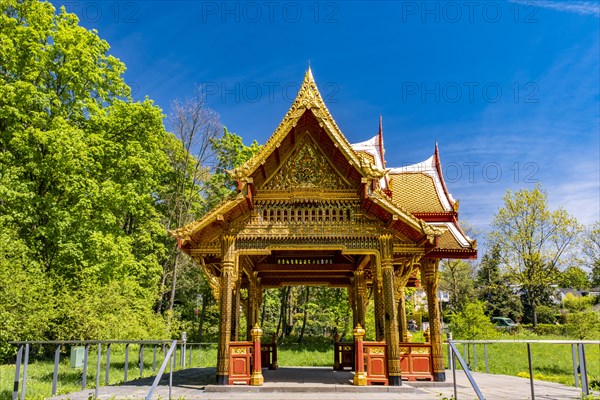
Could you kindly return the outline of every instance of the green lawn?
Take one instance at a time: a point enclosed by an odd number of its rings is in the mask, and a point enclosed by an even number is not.
[[[26,399],[43,399],[50,396],[51,392],[53,373],[53,359],[48,359],[38,355],[34,356],[30,355],[32,359],[28,365]],[[81,390],[81,384],[82,368],[70,368],[69,354],[65,353],[61,355],[57,389],[57,394],[63,394],[75,391]],[[111,349],[109,384],[117,384],[123,382],[124,378],[125,353],[123,345],[112,344]],[[197,346],[192,349],[192,367],[207,367],[216,365],[216,345],[203,346],[199,352]],[[11,399],[13,385],[15,373],[15,364],[0,365],[0,400],[7,400]],[[139,346],[130,344],[128,368],[128,380],[140,378],[139,359]],[[88,389],[95,389],[97,353],[96,347],[91,347],[89,353],[86,380]],[[154,353],[152,347],[145,347],[144,354],[144,360],[143,377],[154,376],[153,363]],[[103,345],[100,379],[101,386],[105,385],[106,357],[106,349]],[[160,346],[157,348],[156,365],[156,372],[160,367],[164,355]],[[179,368],[180,352],[177,352],[177,368]],[[189,353],[187,353],[186,360],[189,366]],[[35,353],[32,348],[31,353]]]
[[[557,382],[574,386],[573,370],[570,345],[534,343],[532,347],[534,373],[535,379]],[[300,345],[292,340],[279,343],[278,350],[279,366],[331,366],[333,362],[333,347],[328,341],[316,340]],[[490,373],[528,377],[527,352],[526,343],[494,343],[488,345],[488,359]],[[53,360],[37,356],[28,366],[27,399],[42,399],[50,395],[53,370]],[[68,354],[62,354],[59,372],[58,394],[81,390],[80,380],[82,369],[70,368]],[[124,363],[124,345],[113,345],[111,349],[111,365],[109,377],[109,384],[115,384],[123,381]],[[586,345],[586,357],[590,382],[600,380],[600,345]],[[216,363],[216,346],[204,346],[200,352],[196,347],[193,351],[192,367],[213,367]],[[13,365],[0,365],[0,400],[10,400],[15,370]],[[137,346],[130,345],[128,379],[139,378],[138,357],[139,351]],[[87,379],[88,387],[93,389],[95,385],[96,351],[92,348],[89,355]],[[478,363],[475,367],[473,349],[471,345],[469,362],[473,370],[485,372],[484,353],[483,345],[477,345]],[[153,350],[147,347],[144,353],[144,376],[152,376]],[[562,337],[529,335],[513,336],[506,335],[501,338],[518,340],[533,339],[539,340],[566,339]],[[101,384],[104,385],[105,371],[105,349],[103,349],[103,358],[101,366]],[[156,367],[158,369],[163,358],[162,350],[158,349]],[[422,335],[416,334],[413,341],[422,341]],[[458,349],[462,354],[463,346],[459,344]]]
[[[534,379],[561,383],[568,385],[574,385],[573,363],[571,349],[571,345],[563,344],[531,343]],[[514,375],[524,377],[529,377],[527,347],[526,343],[495,343],[487,345],[489,372],[495,374]],[[585,348],[586,362],[589,382],[597,386],[600,381],[600,345],[593,345],[587,344]],[[481,372],[485,372],[484,345],[479,343],[476,347],[477,355],[477,364],[475,364],[473,345],[470,346],[469,355],[469,363],[472,370]],[[534,336],[536,337],[526,337],[531,340],[562,340],[566,338]],[[458,350],[464,355],[464,345],[457,345]],[[524,341],[527,338],[519,338]]]

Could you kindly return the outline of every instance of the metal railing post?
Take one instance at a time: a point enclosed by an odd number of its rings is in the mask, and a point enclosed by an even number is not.
[[[587,367],[586,363],[584,346],[583,342],[578,344],[579,348],[580,367],[581,379],[581,384],[582,392],[585,396],[589,396],[589,391],[587,375]]]
[[[55,396],[57,391],[57,387],[58,371],[60,356],[61,345],[59,344],[56,348],[55,352],[54,363],[53,375],[52,386],[52,396]]]
[[[97,362],[96,367],[95,388],[95,395],[94,399],[98,399],[99,395],[100,377],[101,373],[100,371],[102,354],[101,353],[101,343],[98,343],[97,348]]]
[[[173,371],[175,368],[176,359],[176,355],[173,355],[170,359],[169,381],[169,387],[168,396],[169,400],[171,400],[172,396],[172,391]],[[175,342],[175,351],[177,347]]]
[[[15,376],[14,383],[13,387],[12,400],[17,400],[18,396],[19,385],[20,377],[21,364],[23,352],[23,344],[19,344],[17,353],[15,369]]]
[[[158,373],[155,378],[151,387],[148,393],[145,398],[146,400],[150,400],[156,388],[160,382],[168,364],[169,366],[169,400],[171,397],[172,375],[173,363],[175,359],[173,356],[175,350],[177,346],[177,342],[178,341],[174,340],[166,353]]]
[[[532,400],[535,400],[534,381],[532,362],[531,344],[527,342],[528,359],[529,373],[530,377],[531,397]]]
[[[144,361],[144,343],[140,344],[139,363],[139,368],[140,378],[143,377]]]
[[[111,345],[109,342],[107,345],[106,355],[106,359],[105,378],[105,385],[108,385],[109,383],[110,366],[111,350]]]
[[[183,331],[181,335],[182,335],[181,356],[181,367],[184,368],[186,367],[186,352],[187,336],[187,332]]]
[[[27,382],[27,373],[29,357],[29,343],[25,343],[25,354],[23,366],[23,370],[21,396],[21,400],[25,399],[26,388]]]
[[[82,389],[85,390],[87,381],[87,369],[88,363],[89,349],[89,345],[90,344],[86,343],[84,349],[84,358],[82,376]]]
[[[190,344],[189,349],[189,366],[190,368],[193,367],[193,358],[192,353],[193,345]]]
[[[573,367],[574,379],[575,387],[579,387],[579,380],[577,368],[577,352],[575,346],[575,344],[571,344],[571,348],[572,356]]]
[[[452,341],[447,342],[451,347],[464,371],[469,381],[479,400],[485,399],[474,379],[470,371],[468,366],[463,359],[456,349]],[[455,375],[454,373],[454,382],[456,382]],[[455,400],[456,398],[456,392],[455,394]]]
[[[477,349],[477,345],[475,342],[473,345],[474,364],[473,370],[478,368]]]
[[[448,343],[448,355],[449,369],[453,369],[454,367],[454,359],[452,356],[452,351],[451,347]],[[447,338],[448,342],[452,341],[452,333],[450,332],[448,333],[447,334]]]
[[[455,355],[453,350],[452,347],[449,341],[449,347],[451,355],[452,361],[452,367],[453,379],[454,399],[458,400],[457,390],[456,373]]]
[[[152,368],[153,372],[156,372],[156,365],[157,351],[157,347],[155,344],[153,347],[153,357]]]
[[[485,367],[486,373],[489,373],[489,367],[488,356],[487,343],[484,343],[484,351]]]
[[[125,351],[124,370],[124,382],[126,382],[128,377],[128,373],[129,355],[129,343],[126,343],[125,346]]]

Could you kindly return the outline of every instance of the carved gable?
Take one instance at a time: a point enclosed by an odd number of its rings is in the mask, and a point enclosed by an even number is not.
[[[352,189],[351,185],[336,171],[327,158],[316,144],[306,135],[282,166],[264,186],[263,188],[269,190],[312,189],[338,190],[343,189]]]

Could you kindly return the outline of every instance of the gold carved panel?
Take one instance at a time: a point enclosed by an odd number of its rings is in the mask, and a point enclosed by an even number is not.
[[[350,184],[343,179],[331,165],[326,157],[312,140],[306,135],[283,165],[265,185],[263,189],[276,190],[301,189],[312,189],[319,188],[332,190],[341,189],[348,189],[352,188]]]

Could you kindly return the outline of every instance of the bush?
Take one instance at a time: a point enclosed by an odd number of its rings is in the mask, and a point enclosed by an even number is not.
[[[569,311],[574,312],[582,311],[592,306],[594,302],[594,296],[576,296],[571,293],[567,293],[564,298],[562,303],[564,308],[568,309]]]
[[[556,310],[549,306],[543,305],[541,305],[536,308],[536,312],[539,324],[554,324],[556,321]]]
[[[567,330],[564,325],[550,324],[538,324],[536,328],[532,331],[538,335],[551,335],[556,336],[565,335]]]
[[[589,339],[590,340],[596,340],[600,335],[600,313],[593,311],[587,311],[585,312],[572,313],[568,315],[568,323],[566,326],[569,334],[581,340]]]
[[[485,302],[476,301],[472,303],[467,303],[461,311],[452,314],[450,326],[450,331],[453,333],[454,339],[470,340],[483,339],[489,339],[498,335],[497,331],[487,315],[485,313]]]

